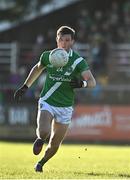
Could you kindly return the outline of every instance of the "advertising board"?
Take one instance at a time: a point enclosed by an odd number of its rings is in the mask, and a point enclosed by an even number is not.
[[[75,106],[75,110],[73,116],[71,125],[66,138],[72,140],[87,140],[92,141],[90,140],[97,141],[114,141],[130,141],[130,107],[124,106],[113,106],[105,105],[99,106],[101,105],[94,106],[90,106],[80,105],[76,107]]]

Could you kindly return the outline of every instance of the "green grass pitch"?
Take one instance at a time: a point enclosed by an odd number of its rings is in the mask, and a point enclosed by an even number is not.
[[[59,150],[55,156],[44,166],[44,173],[36,173],[34,170],[34,165],[42,156],[44,152],[43,152],[38,156],[34,156],[32,153],[32,144],[28,143],[16,143],[0,142],[0,179],[109,179],[130,179],[130,146],[119,146],[97,145],[91,145],[87,144],[77,145],[70,145],[62,144]]]

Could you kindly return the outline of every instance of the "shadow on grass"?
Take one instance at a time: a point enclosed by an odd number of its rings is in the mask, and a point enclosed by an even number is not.
[[[130,178],[130,174],[122,174],[124,173],[120,174],[108,173],[98,173],[90,172],[92,173],[87,173],[88,176],[104,176],[117,177],[121,178],[122,177]]]

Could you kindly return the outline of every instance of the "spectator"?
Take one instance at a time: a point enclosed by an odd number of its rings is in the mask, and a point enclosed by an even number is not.
[[[95,35],[95,36],[91,45],[90,54],[91,52],[91,62],[93,71],[97,73],[95,74],[98,74],[102,72],[106,72],[106,66],[107,68],[106,63],[107,51],[107,47],[105,42],[103,38],[100,34],[99,34]]]

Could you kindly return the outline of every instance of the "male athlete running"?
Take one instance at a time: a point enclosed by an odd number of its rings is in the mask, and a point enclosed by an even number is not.
[[[57,43],[57,47],[65,49],[69,55],[69,60],[67,64],[63,67],[58,69],[52,66],[49,61],[49,57],[50,51],[44,51],[41,56],[39,61],[31,70],[27,78],[22,86],[15,92],[14,97],[16,100],[20,100],[27,90],[46,68],[47,74],[46,81],[41,93],[40,98],[38,104],[37,123],[37,127],[36,131],[37,137],[33,145],[33,152],[36,156],[41,152],[43,145],[48,136],[50,137],[49,142],[46,149],[43,157],[35,166],[35,172],[42,172],[44,164],[51,158],[55,155],[58,149],[64,138],[70,123],[71,123],[71,119],[73,110],[74,98],[74,88],[92,88],[96,86],[96,82],[89,68],[87,61],[83,58],[76,52],[71,49],[74,43],[75,30],[70,27],[66,26],[61,26],[57,31],[56,41]]]

